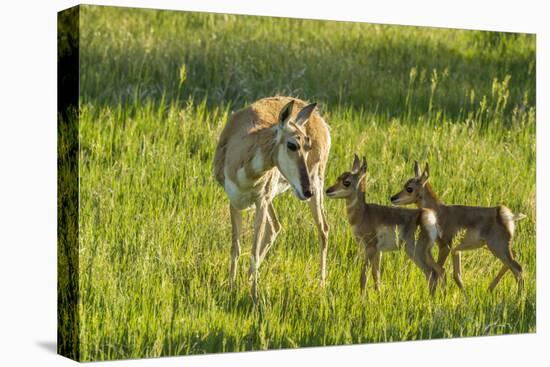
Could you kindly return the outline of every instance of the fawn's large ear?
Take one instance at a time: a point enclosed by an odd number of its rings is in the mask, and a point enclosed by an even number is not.
[[[366,157],[363,157],[362,160],[362,164],[360,170],[360,172],[364,174],[365,172],[366,174],[367,168],[367,162]]]
[[[415,177],[419,178],[421,174],[420,172],[420,168],[418,163],[419,162],[415,160],[414,165],[414,171]]]
[[[298,126],[302,126],[306,124],[309,120],[309,118],[311,114],[315,108],[317,104],[318,103],[313,103],[308,105],[301,109],[296,118],[295,122]]]
[[[362,182],[366,177],[367,166],[367,162],[365,157],[363,157],[362,162],[362,164],[358,171],[359,175],[359,177],[356,184],[356,187],[359,188]]]
[[[294,103],[294,100],[292,100],[284,106],[280,112],[279,117],[279,127],[283,129],[290,119]]]
[[[359,158],[357,154],[354,154],[354,161],[353,163],[351,172],[354,173],[354,174],[359,172],[360,168],[360,162]]]
[[[421,178],[421,182],[422,186],[424,186],[428,180],[430,176],[429,168],[429,164],[427,162],[424,170],[420,178]]]

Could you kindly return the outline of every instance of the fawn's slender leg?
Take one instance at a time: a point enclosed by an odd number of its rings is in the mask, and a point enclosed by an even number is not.
[[[489,291],[492,292],[498,284],[502,278],[507,272],[510,268],[506,265],[504,263],[498,273],[494,279],[491,283],[489,287]]]
[[[451,251],[450,243],[443,243],[440,239],[438,242],[438,247],[439,251],[438,255],[437,264],[443,269],[442,286],[445,287],[446,285],[446,273],[444,269],[444,265]]]
[[[460,289],[463,290],[464,288],[462,280],[461,261],[461,256],[460,252],[464,251],[477,249],[483,246],[484,244],[479,235],[479,232],[474,230],[468,230],[465,234],[460,244],[453,249],[452,248],[453,266],[453,273],[455,281]]]
[[[430,237],[426,230],[422,228],[420,232],[420,235],[416,244],[416,252],[422,256],[425,263],[429,269],[429,274],[428,279],[429,283],[429,287],[431,295],[434,295],[437,287],[437,283],[439,279],[443,276],[443,270],[437,263],[433,257],[432,251],[433,245],[433,241]]]
[[[329,228],[324,211],[323,196],[324,194],[322,184],[318,177],[313,180],[314,186],[314,195],[309,201],[309,205],[317,228],[320,240],[320,278],[321,285],[324,285],[327,273],[326,268],[326,263],[328,244],[328,240]]]
[[[254,234],[251,259],[251,264],[249,273],[251,274],[252,282],[252,291],[254,299],[257,299],[258,291],[258,270],[260,263],[260,256],[261,242],[264,235],[268,213],[268,205],[267,201],[263,199],[259,199],[256,203],[256,209],[254,227]]]
[[[488,241],[488,246],[492,253],[504,263],[512,272],[516,278],[518,286],[518,298],[522,292],[524,287],[523,270],[521,266],[513,257],[510,247],[511,238],[494,238],[489,240]],[[500,271],[497,277],[493,281],[494,284],[496,281],[495,288],[498,283],[497,279],[500,274]],[[501,272],[503,271],[501,268]]]
[[[382,252],[378,251],[375,251],[370,260],[370,262],[372,266],[371,270],[375,288],[376,291],[379,291],[380,287],[380,265],[382,254]]]
[[[361,292],[364,296],[366,293],[366,288],[368,277],[368,270],[372,260],[377,251],[375,247],[375,246],[366,245],[366,246],[364,254],[364,263],[362,269],[360,280]]]
[[[464,287],[462,279],[461,264],[461,256],[460,252],[453,252],[452,256],[453,264],[453,278],[455,281],[460,290],[464,290]]]
[[[232,244],[231,255],[230,274],[229,278],[231,287],[233,286],[236,280],[237,265],[241,250],[240,245],[242,229],[242,212],[234,208],[230,203],[230,213],[232,229]]]
[[[491,283],[488,290],[491,292],[493,291],[501,280],[504,275],[505,275],[510,268],[506,265],[503,264],[500,270],[497,275]],[[512,254],[515,258],[515,253],[512,249]]]
[[[405,229],[405,234],[400,235],[400,239],[405,242],[405,251],[408,256],[422,271],[429,281],[431,275],[432,269],[426,264],[425,255],[425,251],[417,247],[414,240],[414,232],[411,228]]]

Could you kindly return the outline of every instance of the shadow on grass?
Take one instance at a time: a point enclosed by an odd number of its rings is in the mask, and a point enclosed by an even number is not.
[[[284,94],[321,102],[326,105],[351,107],[395,116],[408,112],[414,115],[425,114],[430,105],[454,118],[464,111],[477,108],[484,95],[491,100],[494,77],[500,80],[511,74],[507,112],[523,104],[526,93],[531,101],[535,101],[534,36],[494,32],[485,32],[294,19],[117,8],[86,8],[82,29],[81,76],[83,101],[100,105],[132,104],[140,106],[147,100],[170,102],[192,100],[199,101],[206,100],[209,106],[230,105],[239,108],[247,103],[266,96]],[[111,28],[121,24],[120,19],[125,19],[123,29]],[[105,27],[105,33],[93,32]],[[411,78],[413,67],[418,74]],[[434,87],[434,68],[437,74]]]

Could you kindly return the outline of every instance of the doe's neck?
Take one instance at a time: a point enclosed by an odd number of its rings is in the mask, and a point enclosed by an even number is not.
[[[258,141],[261,142],[260,149],[262,154],[261,167],[261,173],[264,173],[272,169],[277,166],[277,159],[278,145],[276,140],[277,138],[277,128],[269,128],[271,129],[266,129],[260,132],[261,136],[260,134]]]

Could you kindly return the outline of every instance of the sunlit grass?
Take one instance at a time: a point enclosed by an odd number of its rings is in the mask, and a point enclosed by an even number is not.
[[[387,254],[383,259],[382,290],[377,294],[371,291],[367,300],[362,300],[359,293],[360,260],[358,247],[351,238],[342,203],[327,201],[328,218],[331,225],[328,286],[324,289],[318,287],[318,239],[307,206],[285,194],[274,202],[284,228],[261,271],[260,303],[253,306],[246,274],[251,244],[251,215],[247,215],[245,238],[236,291],[228,289],[230,230],[226,195],[212,178],[212,158],[217,137],[228,111],[214,111],[206,117],[199,108],[171,109],[161,116],[153,110],[130,119],[120,119],[116,109],[99,111],[96,115],[84,109],[80,125],[83,157],[81,189],[81,278],[82,356],[84,360],[274,348],[526,332],[535,331],[535,201],[534,168],[533,123],[528,129],[487,135],[462,123],[426,129],[421,125],[412,126],[396,121],[374,120],[375,116],[354,117],[352,112],[329,114],[334,139],[327,181],[349,167],[353,151],[370,158],[367,199],[377,203],[388,203],[388,199],[412,173],[412,159],[431,160],[433,186],[446,201],[466,204],[493,205],[502,202],[530,217],[519,225],[514,246],[526,271],[526,296],[516,301],[516,285],[512,276],[506,278],[493,295],[485,290],[501,264],[485,249],[464,254],[465,295],[450,283],[446,295],[430,299],[423,275],[400,253]]]

